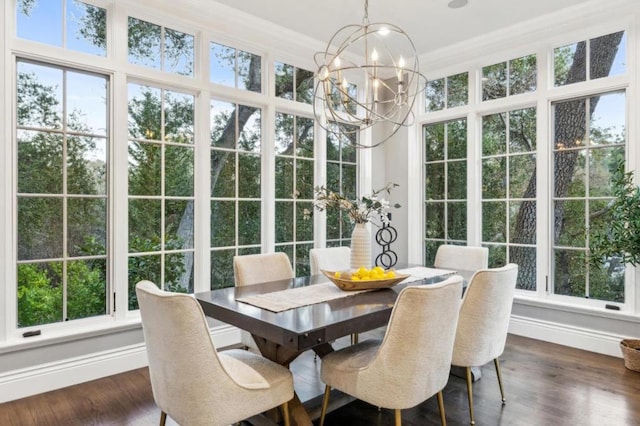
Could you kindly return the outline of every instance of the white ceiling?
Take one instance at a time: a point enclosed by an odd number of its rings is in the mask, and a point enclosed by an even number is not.
[[[466,6],[454,9],[447,6],[449,0],[369,0],[369,21],[391,23],[403,29],[415,43],[418,54],[423,54],[453,44],[501,29],[563,9],[588,2],[588,0],[469,0]],[[214,0],[226,5],[308,36],[324,43],[342,26],[350,24],[361,24],[364,12],[364,0]]]

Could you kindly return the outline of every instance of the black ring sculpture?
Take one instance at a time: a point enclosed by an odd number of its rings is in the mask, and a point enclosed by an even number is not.
[[[376,266],[380,266],[388,269],[392,267],[396,264],[398,259],[396,253],[390,249],[390,245],[397,239],[397,230],[390,224],[391,218],[391,213],[387,213],[388,221],[382,221],[382,226],[376,233],[375,240],[382,248],[382,252],[376,257],[375,262]]]

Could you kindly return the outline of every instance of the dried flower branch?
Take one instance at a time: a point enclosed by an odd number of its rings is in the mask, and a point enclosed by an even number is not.
[[[369,195],[365,195],[358,199],[352,200],[345,197],[338,193],[328,190],[325,186],[315,187],[315,196],[314,207],[320,211],[335,209],[344,211],[348,216],[352,223],[365,223],[369,222],[372,216],[377,213],[383,222],[388,222],[387,212],[391,207],[396,208],[401,207],[397,203],[392,205],[384,198],[379,195],[383,193],[390,194],[392,189],[398,186],[396,183],[389,183],[384,187],[374,191]],[[313,214],[308,210],[304,210],[305,218],[310,218]]]

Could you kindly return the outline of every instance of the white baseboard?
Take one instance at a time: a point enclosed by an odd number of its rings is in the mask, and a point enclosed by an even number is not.
[[[53,390],[148,366],[146,350],[144,343],[134,345],[117,349],[40,365],[0,374],[0,403],[6,402]],[[236,327],[224,326],[212,329],[212,336],[216,347],[230,346],[240,342],[240,332]]]
[[[583,328],[557,323],[513,315],[512,314],[509,329],[509,333],[580,349],[621,358],[622,356],[619,345],[623,337],[611,334]]]
[[[144,344],[138,344],[116,350],[102,352],[57,362],[44,364],[0,374],[0,403],[6,402],[57,389],[128,371],[146,366],[148,361]],[[511,316],[509,333],[617,357],[621,357],[619,343],[622,337],[592,330],[518,316]],[[240,332],[236,327],[224,326],[211,330],[216,347],[230,346],[240,342]]]

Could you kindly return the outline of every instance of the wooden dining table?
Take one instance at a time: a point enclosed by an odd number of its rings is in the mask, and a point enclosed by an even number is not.
[[[194,294],[206,315],[251,333],[262,355],[271,360],[287,367],[294,359],[307,350],[313,350],[320,358],[334,350],[330,342],[342,337],[375,329],[386,325],[399,292],[408,285],[420,285],[436,283],[444,280],[449,275],[439,275],[406,283],[402,282],[392,287],[346,295],[332,300],[298,307],[277,312],[239,301],[250,296],[259,295],[328,283],[328,279],[322,275],[315,275],[238,287],[230,287]],[[289,404],[292,425],[312,426],[312,420],[296,394]],[[469,274],[457,272],[464,276]]]

